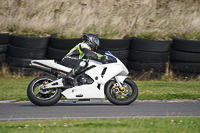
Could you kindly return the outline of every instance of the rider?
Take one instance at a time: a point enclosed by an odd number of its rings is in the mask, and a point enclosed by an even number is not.
[[[108,62],[112,62],[112,59],[109,59],[106,55],[102,55],[95,52],[100,45],[99,43],[99,39],[97,35],[93,34],[84,34],[82,38],[83,42],[82,42],[77,45],[72,49],[70,51],[66,56],[62,59],[61,64],[68,67],[72,68],[72,70],[64,77],[63,84],[65,85],[68,83],[73,84],[74,80],[74,76],[80,72],[80,71],[84,69],[88,66],[88,61],[87,63],[86,59],[90,59],[97,60],[104,64]]]

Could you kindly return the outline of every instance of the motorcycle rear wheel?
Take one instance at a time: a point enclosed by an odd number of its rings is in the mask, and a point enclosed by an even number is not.
[[[123,89],[124,90],[120,90],[120,88],[115,85],[116,83],[112,82],[114,81],[109,82],[106,89],[105,90],[105,94],[108,100],[112,103],[116,105],[128,105],[135,101],[138,95],[138,89],[137,85],[130,79],[128,78],[122,83]]]
[[[30,101],[36,105],[41,106],[49,106],[53,105],[59,101],[62,95],[61,96],[61,92],[62,90],[58,88],[49,89],[45,90],[42,90],[40,86],[44,84],[50,83],[51,82],[57,79],[54,78],[49,76],[40,76],[42,77],[38,77],[33,80],[32,80],[27,89],[27,95]]]

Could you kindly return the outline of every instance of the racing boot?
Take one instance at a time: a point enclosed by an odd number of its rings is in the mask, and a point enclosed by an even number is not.
[[[76,75],[82,70],[87,67],[88,64],[84,61],[82,61],[74,68],[65,76],[64,77],[63,83],[65,87],[67,84],[74,85],[74,79],[75,75]]]
[[[73,85],[74,83],[74,77],[72,76],[74,76],[72,71],[74,70],[71,71],[63,77],[63,82],[64,86],[69,85]]]

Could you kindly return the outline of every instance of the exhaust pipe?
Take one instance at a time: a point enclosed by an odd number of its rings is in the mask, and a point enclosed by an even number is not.
[[[33,64],[29,64],[29,66],[34,68],[37,69],[48,72],[52,72],[52,69],[38,64],[32,63]]]

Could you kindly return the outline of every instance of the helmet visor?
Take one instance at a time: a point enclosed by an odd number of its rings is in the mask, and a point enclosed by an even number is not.
[[[95,43],[99,48],[99,39],[96,37],[94,37],[93,39],[93,43],[94,41]]]

